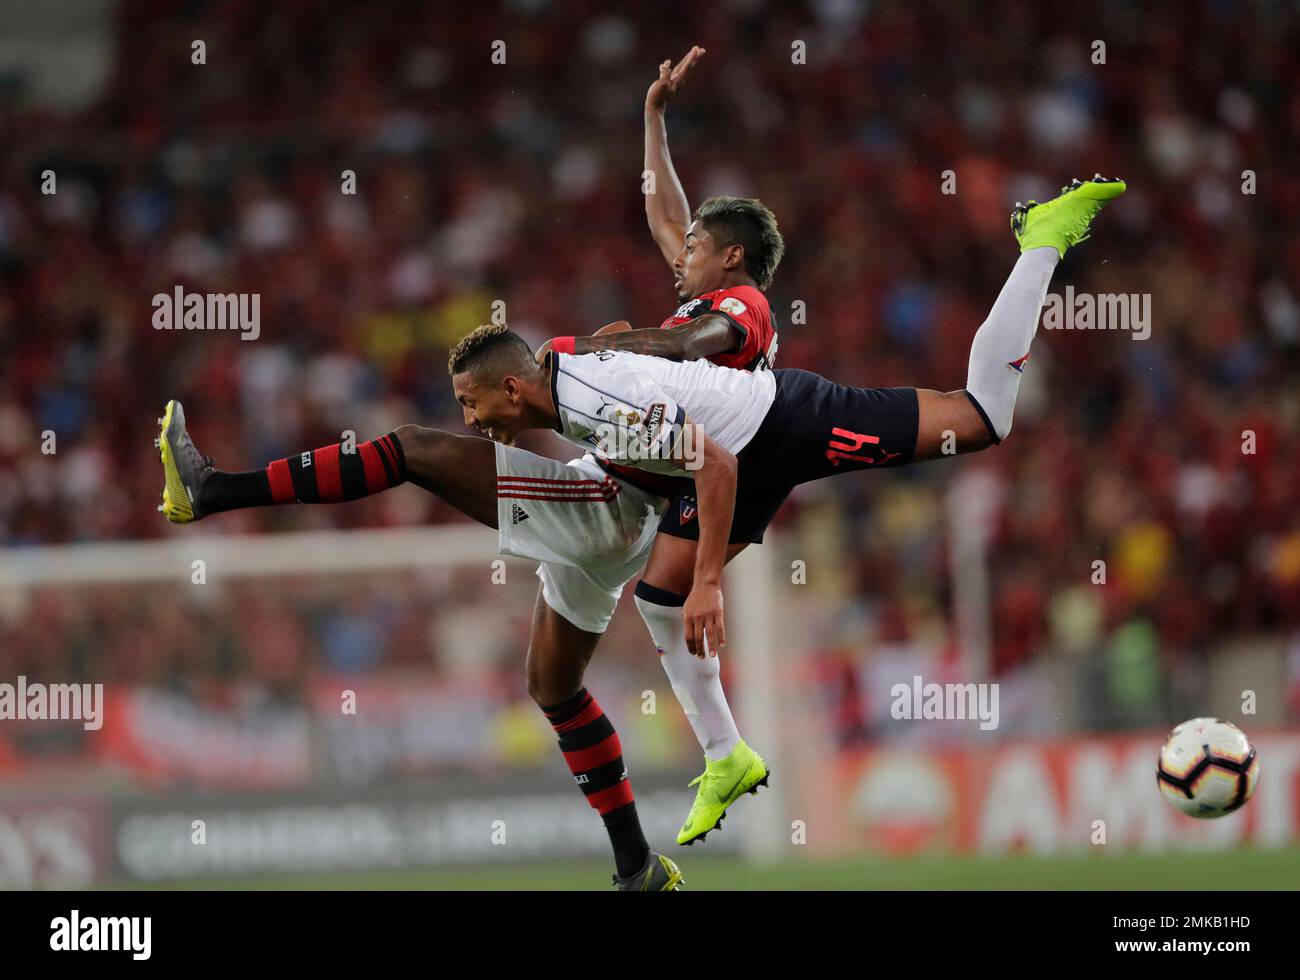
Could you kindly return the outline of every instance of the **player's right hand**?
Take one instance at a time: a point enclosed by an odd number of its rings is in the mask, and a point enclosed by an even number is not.
[[[686,642],[689,652],[702,659],[707,655],[717,656],[726,644],[725,625],[722,590],[718,585],[697,584],[691,590],[683,606],[682,611]]]
[[[697,60],[705,53],[705,49],[699,46],[693,46],[683,58],[674,66],[670,60],[664,61],[659,67],[659,77],[649,88],[646,98],[646,110],[651,111],[663,112],[680,87],[686,75]]]

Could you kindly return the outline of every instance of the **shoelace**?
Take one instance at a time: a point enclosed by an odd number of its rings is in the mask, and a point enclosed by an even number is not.
[[[193,462],[196,458],[198,461],[198,469],[201,473],[203,469],[215,466],[215,461],[213,457],[203,455],[199,452],[187,432],[180,448],[186,454],[188,461]]]
[[[707,769],[688,784],[688,788],[695,786],[706,780],[718,781],[721,777],[719,774],[713,772]],[[693,814],[702,801],[697,793],[696,800],[692,807],[691,811]],[[715,795],[721,795],[717,794],[715,789]]]
[[[1082,243],[1091,237],[1090,224],[1091,220],[1099,209],[1102,202],[1096,202],[1097,206],[1075,220],[1069,231],[1074,244]],[[1015,221],[1014,227],[1017,232],[1022,231],[1030,208],[1037,207],[1043,207],[1055,203],[1059,198],[1051,201],[1040,203],[1031,199],[1026,206],[1017,201],[1014,209]],[[1070,185],[1061,187],[1059,192],[1063,195],[1080,187],[1085,182],[1075,179]]]

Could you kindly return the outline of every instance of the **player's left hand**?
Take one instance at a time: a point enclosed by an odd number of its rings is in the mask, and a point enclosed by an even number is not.
[[[669,59],[659,65],[659,76],[649,89],[646,98],[646,110],[654,112],[664,112],[668,104],[679,90],[686,76],[696,61],[705,54],[705,49],[696,44],[675,66]]]
[[[695,656],[703,658],[707,655],[717,656],[725,646],[726,639],[722,592],[720,586],[697,584],[692,589],[683,606],[683,617],[686,643],[689,651]]]

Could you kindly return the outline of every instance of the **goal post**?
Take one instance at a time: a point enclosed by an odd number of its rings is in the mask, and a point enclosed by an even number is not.
[[[315,572],[321,574],[448,567],[497,559],[496,538],[477,525],[286,533],[266,535],[188,536],[141,542],[57,545],[31,549],[11,549],[0,553],[0,591],[63,584],[189,580],[195,561],[203,561],[209,572],[232,578],[285,575]]]
[[[749,860],[770,864],[787,856],[786,802],[793,773],[787,763],[792,755],[784,751],[783,734],[779,721],[784,712],[780,696],[782,665],[778,659],[777,588],[779,535],[769,532],[765,545],[747,548],[728,565],[725,577],[727,606],[728,652],[734,651],[738,668],[734,673],[740,693],[737,709],[740,725],[747,741],[760,750],[773,774],[768,787],[745,804],[743,849]],[[784,708],[793,707],[788,700]]]

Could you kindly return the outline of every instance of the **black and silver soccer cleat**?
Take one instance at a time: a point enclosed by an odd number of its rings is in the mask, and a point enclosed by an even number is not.
[[[189,523],[207,516],[199,502],[202,487],[214,469],[213,460],[200,454],[187,433],[183,408],[178,400],[170,400],[167,405],[164,417],[160,419],[161,433],[155,444],[159,449],[164,469],[165,481],[159,510],[173,523]]]
[[[674,862],[661,854],[651,851],[648,857],[646,866],[638,873],[625,878],[613,874],[613,882],[619,891],[665,891],[678,890],[684,883],[684,877]]]

